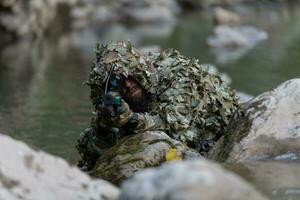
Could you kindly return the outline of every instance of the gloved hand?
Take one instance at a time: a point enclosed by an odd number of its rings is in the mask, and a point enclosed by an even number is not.
[[[100,116],[102,121],[108,126],[120,128],[121,127],[127,123],[131,117],[133,113],[129,107],[129,106],[122,98],[121,101],[120,105],[117,105],[117,106],[112,103],[105,103],[99,107]],[[111,96],[103,97],[106,98],[109,102],[109,100],[113,101],[116,96],[114,95],[116,94],[106,94]]]

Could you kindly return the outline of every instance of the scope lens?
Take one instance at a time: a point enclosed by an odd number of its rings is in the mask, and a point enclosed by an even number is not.
[[[110,79],[110,82],[111,86],[116,87],[121,83],[121,77],[114,75],[116,76],[112,76]]]

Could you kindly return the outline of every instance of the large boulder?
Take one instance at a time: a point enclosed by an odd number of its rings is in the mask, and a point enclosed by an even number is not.
[[[164,165],[162,167],[154,169],[149,169],[139,172],[123,184],[121,193],[120,200],[138,200],[142,199],[153,200],[161,200],[165,199],[174,200],[229,200],[262,200],[266,199],[264,196],[254,189],[255,188],[236,175],[230,172],[225,170],[220,166],[209,161],[205,160],[196,160],[194,161],[188,161],[180,162]]]
[[[244,108],[243,115],[234,121],[223,140],[224,147],[217,146],[219,147],[218,157],[213,158],[218,160],[237,161],[268,159],[272,159],[284,154],[299,153],[300,151],[300,79],[293,79],[283,83],[273,90],[264,93],[258,96],[247,103]]]
[[[109,200],[114,200],[118,198],[119,194],[119,190],[108,182],[101,180],[93,180],[76,167],[72,167],[63,159],[38,151],[33,150],[23,143],[12,139],[9,137],[0,134],[0,144],[1,148],[0,155],[0,199],[11,200],[42,200],[63,200],[67,199],[78,200],[102,199]]]
[[[147,131],[147,132],[127,137],[123,139],[117,144],[108,150],[98,159],[95,167],[90,172],[91,176],[105,179],[116,184],[120,184],[124,180],[131,176],[136,172],[142,169],[150,167],[155,167],[160,165],[168,160],[168,156],[173,154],[174,159],[184,159],[201,158],[200,154],[178,141],[171,138],[163,132],[159,131]]]

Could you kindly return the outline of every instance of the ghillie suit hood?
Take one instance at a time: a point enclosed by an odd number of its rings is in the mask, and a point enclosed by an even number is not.
[[[113,64],[115,65],[114,72],[112,73],[121,74],[126,77],[131,77],[135,79],[146,92],[148,94],[153,97],[155,96],[156,92],[156,88],[158,81],[158,77],[156,71],[151,62],[148,58],[140,53],[137,49],[132,46],[130,42],[122,42],[118,43],[111,43],[104,45],[96,44],[95,50],[96,58],[91,68],[91,71],[87,83],[91,88],[91,97],[93,105],[97,108],[101,102],[102,96],[104,93],[104,88],[103,86],[110,69]]]

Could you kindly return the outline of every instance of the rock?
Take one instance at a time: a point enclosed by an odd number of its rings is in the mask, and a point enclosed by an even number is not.
[[[90,172],[91,176],[96,177],[100,177],[111,182],[116,184],[120,184],[123,180],[133,175],[135,172],[145,168],[158,166],[165,162],[166,162],[166,155],[169,150],[176,150],[175,155],[183,159],[201,158],[200,154],[195,151],[190,149],[186,146],[179,142],[171,138],[163,132],[159,131],[147,131],[147,132],[127,137],[123,139],[117,144],[111,148],[106,151],[97,161],[96,165]]]
[[[269,159],[278,159],[280,155],[300,152],[300,79],[293,79],[283,83],[273,90],[264,93],[251,100],[245,105],[244,112],[245,114],[235,121],[228,132],[227,136],[224,140],[224,144],[227,144],[221,151],[217,160],[239,161]],[[227,150],[228,155],[225,154]]]
[[[234,200],[262,200],[267,199],[257,191],[249,184],[236,175],[224,169],[218,165],[206,160],[197,160],[191,161],[178,162],[164,165],[158,168],[152,169],[147,169],[137,173],[133,177],[122,184],[122,188],[120,200],[141,200],[139,199],[156,200],[164,199],[175,200],[179,199],[182,200],[223,200],[227,199]]]
[[[239,103],[241,104],[245,103],[249,101],[253,98],[254,98],[254,96],[247,94],[243,92],[238,91],[237,93],[236,91],[236,94],[239,98]]]
[[[120,22],[127,24],[133,24],[158,23],[162,24],[171,22],[171,23],[175,22],[175,15],[179,13],[180,9],[176,2],[172,0],[142,0],[138,1],[132,0],[121,0],[119,1],[112,1],[104,3],[103,1],[98,2],[96,1],[82,2],[72,9],[71,14],[74,19],[76,27],[81,26],[88,26],[89,24],[93,24],[99,26],[99,23]]]
[[[139,23],[151,23],[174,22],[175,20],[175,13],[169,8],[165,6],[155,4],[146,7],[138,8],[120,8],[120,12],[124,16],[121,16],[121,18],[126,20],[126,22]]]
[[[86,0],[50,0],[44,1],[36,0],[20,1],[10,0],[0,1],[0,23],[1,31],[3,30],[9,34],[16,35],[17,37],[32,36],[42,37],[45,31],[50,32],[53,28],[54,32],[58,25],[65,27],[70,27],[77,29],[84,29],[87,27],[96,27],[93,29],[103,29],[104,26],[112,22],[121,22],[128,25],[137,24],[153,23],[158,24],[174,23],[176,20],[176,15],[180,12],[180,8],[174,0],[138,0],[140,1],[130,0],[104,1]]]
[[[214,35],[213,37],[209,37],[207,41],[208,45],[215,48],[239,48],[239,47],[250,48],[254,46],[259,42],[264,40],[268,37],[266,32],[258,30],[256,28],[248,26],[236,27],[221,26],[217,26],[214,31]]]
[[[212,36],[207,39],[207,43],[211,48],[212,53],[215,54],[218,63],[226,63],[230,61],[233,61],[238,59],[244,55],[251,49],[260,42],[267,39],[268,37],[266,32],[258,30],[256,28],[248,26],[234,27],[225,26],[221,25],[214,28],[214,36]]]
[[[217,25],[222,25],[235,26],[240,25],[240,20],[241,22],[239,15],[230,11],[224,9],[220,7],[216,7],[214,10],[214,20]]]
[[[237,60],[241,58],[248,53],[251,48],[247,47],[232,48],[224,47],[220,47],[214,48],[215,47],[211,48],[211,53],[215,55],[215,58],[218,63],[223,64],[229,63]]]
[[[299,159],[297,162],[299,163],[284,161],[289,163],[277,162],[256,162],[234,163],[228,163],[225,167],[238,174],[247,180],[248,180],[254,185],[262,192],[273,199],[285,199],[296,200],[300,199],[300,191],[299,186],[300,174]]]
[[[10,0],[0,1],[0,10],[1,14],[0,21],[0,26],[7,32],[19,36],[23,36],[34,35],[38,37],[41,37],[55,17],[57,13],[57,7],[62,4],[73,5],[77,0],[53,0],[49,1],[31,0],[24,1]]]
[[[119,194],[119,190],[108,182],[101,180],[93,180],[76,167],[72,167],[64,160],[40,151],[34,151],[22,142],[16,141],[7,136],[1,135],[0,133],[0,144],[1,148],[0,155],[0,199],[11,200],[16,200],[20,199],[25,200],[54,200],[52,199],[61,200],[70,199],[79,200],[84,199],[88,200],[93,199],[105,199],[113,200],[118,198]]]

